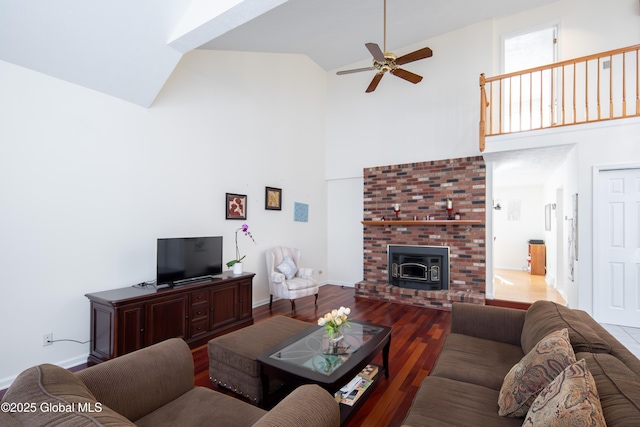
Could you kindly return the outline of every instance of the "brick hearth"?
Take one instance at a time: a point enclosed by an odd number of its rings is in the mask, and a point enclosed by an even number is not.
[[[392,206],[398,202],[401,206],[400,220],[424,219],[428,215],[440,221],[447,218],[446,199],[453,200],[453,213],[460,213],[462,220],[471,220],[477,223],[468,224],[419,222],[399,225],[364,225],[364,280],[356,285],[356,296],[361,297],[450,310],[452,301],[461,301],[484,304],[485,288],[485,230],[486,178],[484,160],[481,156],[475,157],[369,168],[364,170],[364,221],[393,220],[395,216]],[[446,246],[451,247],[450,290],[432,291],[399,288],[388,284],[387,248],[390,244]]]

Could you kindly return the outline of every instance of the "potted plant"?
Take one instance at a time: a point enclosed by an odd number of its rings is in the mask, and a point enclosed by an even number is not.
[[[227,267],[233,269],[233,274],[236,275],[242,274],[243,270],[243,265],[242,261],[247,255],[240,256],[238,244],[238,232],[243,231],[244,235],[250,237],[255,245],[255,241],[249,229],[248,224],[244,224],[235,231],[235,240],[236,258],[226,263]]]

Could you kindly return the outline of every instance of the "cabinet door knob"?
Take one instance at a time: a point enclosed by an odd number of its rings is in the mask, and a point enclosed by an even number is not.
[[[144,332],[144,328],[141,328],[140,331],[142,334]]]

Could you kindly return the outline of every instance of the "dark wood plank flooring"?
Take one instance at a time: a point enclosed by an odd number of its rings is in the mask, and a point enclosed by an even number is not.
[[[318,308],[314,307],[314,297],[308,297],[296,300],[296,311],[292,316],[289,300],[275,301],[271,311],[266,304],[253,310],[254,321],[258,322],[275,315],[281,314],[312,323],[331,309],[343,306],[351,308],[351,317],[356,320],[361,320],[393,327],[389,359],[390,374],[388,379],[381,377],[366,400],[348,422],[347,427],[366,426],[401,426],[419,385],[432,369],[445,337],[449,330],[450,312],[379,301],[373,301],[354,297],[356,291],[352,288],[330,285],[325,285],[319,289]],[[195,366],[195,384],[237,396],[211,384],[208,373],[208,359],[206,345],[193,351]],[[382,365],[381,354],[372,362]]]

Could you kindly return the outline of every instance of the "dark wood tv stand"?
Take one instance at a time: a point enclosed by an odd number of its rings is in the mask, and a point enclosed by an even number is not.
[[[173,288],[131,287],[109,290],[84,295],[90,300],[91,321],[89,365],[99,363],[173,337],[182,337],[192,348],[203,345],[216,336],[253,324],[252,309],[252,281],[255,273],[246,273],[236,276],[227,271],[216,278],[199,283],[179,286]]]

